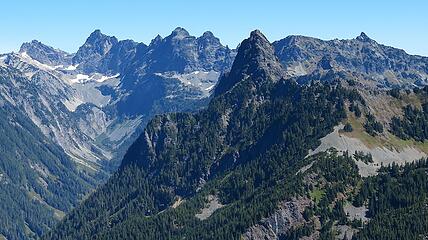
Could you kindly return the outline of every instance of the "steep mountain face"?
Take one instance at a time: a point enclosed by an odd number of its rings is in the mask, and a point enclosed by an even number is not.
[[[243,79],[250,78],[255,80],[256,82],[260,81],[261,83],[267,79],[272,81],[276,81],[285,76],[284,70],[275,55],[272,46],[263,35],[262,33],[257,30],[251,33],[252,34],[250,38],[243,41],[240,48],[241,50],[237,55],[231,70],[225,77],[228,81],[224,80],[219,82],[218,86],[216,87],[215,94],[219,95],[227,91],[235,85],[235,84]]]
[[[410,55],[400,49],[382,45],[371,39],[366,34],[362,33],[357,38],[348,40],[332,40],[326,41],[314,38],[301,36],[291,36],[273,43],[277,55],[291,76],[299,76],[309,74],[320,69],[327,69],[345,70],[349,72],[354,72],[358,74],[362,74],[364,78],[372,80],[374,86],[387,88],[394,87],[412,87],[415,85],[426,85],[428,77],[428,58],[419,56]]]
[[[102,34],[100,30],[95,30],[88,38],[84,44],[79,49],[75,55],[72,60],[73,65],[78,65],[79,69],[86,73],[96,72],[99,70],[97,66],[104,56],[110,51],[112,47],[118,43],[118,39],[114,37],[107,36]]]
[[[228,47],[224,47],[216,37],[212,33],[208,32],[204,33],[201,37],[197,38],[189,35],[189,34],[184,28],[176,28],[171,34],[171,35],[163,39],[161,38],[156,38],[149,46],[145,55],[140,63],[144,71],[154,73],[172,71],[182,73],[186,73],[194,71],[212,71],[221,72],[229,68],[233,60],[233,53]]]
[[[154,118],[126,154],[119,169],[106,184],[91,196],[59,225],[57,229],[45,236],[46,239],[77,239],[103,238],[156,239],[174,238],[205,239],[238,239],[245,230],[265,215],[274,210],[277,203],[298,193],[300,184],[291,179],[300,168],[306,164],[305,157],[310,149],[318,145],[318,138],[327,134],[345,116],[344,99],[351,99],[348,91],[340,87],[319,85],[301,86],[292,81],[281,78],[283,71],[274,54],[272,46],[259,31],[255,31],[240,47],[230,74],[220,80],[219,86],[224,86],[211,101],[208,108],[195,114],[184,113],[168,114]]]
[[[137,53],[141,54],[147,46],[143,43],[137,43],[131,40],[124,40],[117,43],[118,44],[114,44],[108,53],[104,55],[103,60],[102,58],[100,69],[102,69],[101,72],[107,72],[109,71],[115,73],[124,72],[126,69],[132,62]]]
[[[74,164],[60,147],[50,139],[44,135],[41,131],[27,115],[25,106],[18,107],[20,99],[11,100],[15,94],[9,87],[17,88],[26,91],[22,83],[28,81],[16,70],[0,66],[0,82],[2,93],[7,91],[8,95],[0,94],[0,213],[2,220],[0,224],[0,235],[8,239],[20,239],[35,238],[46,232],[51,228],[88,193],[91,187],[91,180],[77,170]],[[30,101],[34,100],[35,96],[29,94]]]
[[[172,111],[190,111],[204,106],[211,90],[216,83],[221,71],[228,69],[234,53],[221,45],[218,39],[208,32],[199,38],[191,37],[184,29],[178,28],[164,40],[157,38],[153,40],[151,46],[129,40],[118,41],[115,37],[106,36],[97,30],[92,33],[76,54],[71,55],[44,45],[36,41],[24,44],[19,54],[14,53],[3,55],[1,62],[6,66],[18,69],[29,79],[28,83],[21,82],[23,89],[14,88],[12,84],[4,87],[13,93],[11,100],[26,110],[28,115],[46,136],[53,137],[66,152],[74,160],[86,170],[97,172],[107,166],[108,168],[116,166],[127,148],[142,130],[149,119],[155,114]],[[154,73],[149,73],[153,62],[166,63],[170,58],[183,59],[184,68],[195,70],[188,73],[163,65]],[[28,95],[34,96],[34,102],[28,103]],[[155,53],[169,52],[165,55]],[[184,40],[184,34],[190,41]],[[2,95],[11,95],[7,91]],[[195,54],[202,57],[193,58]]]
[[[69,82],[74,77],[54,69],[50,65],[43,64],[22,53],[6,55],[4,62],[8,69],[14,70],[16,74],[2,83],[0,94],[14,106],[22,110],[42,132],[45,136],[52,139],[85,171],[96,172],[100,167],[101,161],[111,159],[111,153],[104,151],[96,142],[97,132],[105,129],[108,124],[106,114],[101,110],[101,106],[110,100],[95,88],[100,85],[98,82],[85,84],[85,89],[79,88]],[[115,79],[113,78],[103,84],[114,84]]]
[[[124,40],[120,41],[115,37],[105,35],[99,30],[95,30],[88,38],[85,43],[81,46],[73,58],[73,64],[76,68],[84,73],[89,74],[96,72],[106,74],[111,74],[122,73],[134,60],[138,49],[138,54],[144,54],[145,50],[148,47],[143,43],[137,43],[131,40]]]
[[[118,41],[115,37],[106,36],[98,30],[92,33],[76,54],[69,54],[45,45],[37,41],[23,44],[19,53],[0,54],[1,75],[0,96],[2,103],[13,108],[32,123],[41,135],[33,144],[43,143],[44,138],[51,139],[54,146],[61,154],[52,153],[52,158],[66,159],[67,163],[74,162],[68,170],[63,170],[64,174],[70,174],[71,189],[65,187],[60,191],[54,188],[52,193],[36,191],[46,197],[57,196],[46,203],[47,208],[37,207],[34,211],[43,211],[43,220],[34,229],[34,223],[26,223],[27,220],[11,221],[6,225],[0,226],[0,233],[9,239],[24,238],[32,236],[39,236],[49,228],[79,201],[88,189],[103,181],[111,172],[117,168],[126,150],[137,137],[151,117],[156,114],[173,111],[192,111],[206,106],[208,98],[221,73],[219,69],[224,70],[230,68],[229,58],[233,58],[233,51],[228,50],[227,57],[221,54],[227,51],[212,34],[206,34],[197,50],[201,57],[193,61],[203,61],[203,63],[186,62],[194,72],[181,72],[170,69],[159,69],[154,73],[149,73],[149,63],[166,60],[148,58],[148,47],[143,43],[137,43],[131,40]],[[31,189],[38,186],[27,186],[25,182],[20,182],[15,184],[23,189],[19,198],[23,201],[30,201],[33,197]],[[180,44],[174,47],[175,58],[187,58],[187,44]],[[14,204],[11,211],[7,210],[7,200],[0,210],[13,213],[24,210],[28,203]],[[30,165],[21,163],[21,158],[10,157],[8,161],[16,160],[22,166],[41,166],[42,170],[48,168],[34,159]],[[165,45],[150,48],[161,53]],[[61,214],[54,218],[51,211]],[[31,168],[27,172],[40,173],[35,170]],[[4,169],[12,168],[16,165],[7,165]],[[11,234],[12,225],[17,235]],[[5,122],[8,115],[0,116]],[[41,202],[49,201],[41,198]],[[50,177],[55,178],[56,172]],[[219,49],[213,54],[213,49]]]

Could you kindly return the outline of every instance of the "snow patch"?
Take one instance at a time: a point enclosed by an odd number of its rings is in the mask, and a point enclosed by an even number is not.
[[[68,66],[65,68],[63,69],[68,71],[72,71],[76,70],[79,65],[79,64],[75,65],[72,65]]]
[[[219,78],[220,74],[219,72],[213,71],[206,72],[204,71],[193,71],[195,72],[186,73],[182,74],[174,72],[156,73],[154,74],[165,78],[178,80],[185,86],[195,88],[201,92],[201,97],[206,97],[210,95],[210,91],[213,89]]]
[[[120,74],[116,74],[112,76],[102,76],[98,79],[97,79],[94,81],[100,82],[100,83],[113,78],[116,78],[120,76]]]
[[[54,70],[59,69],[65,68],[64,67],[64,65],[58,65],[53,67]]]
[[[94,81],[100,83],[104,82],[110,79],[116,78],[120,76],[120,74],[116,74],[111,76],[105,76],[98,73],[95,73],[90,76],[85,74],[78,74],[74,76],[70,80],[70,82],[74,84],[77,83],[86,83],[92,81]]]
[[[213,85],[205,89],[205,91],[211,91],[214,87],[216,85]]]
[[[5,61],[7,57],[8,56],[3,55],[5,56],[0,55],[0,66],[5,66]]]
[[[69,80],[73,83],[83,83],[90,80],[90,76],[88,75],[82,74],[78,74],[74,76],[75,77]]]
[[[52,71],[58,69],[56,68],[62,67],[62,65],[56,66],[50,66],[46,64],[44,64],[30,57],[26,52],[22,52],[20,55],[23,61],[27,63],[35,66],[39,68],[44,70],[48,70]]]

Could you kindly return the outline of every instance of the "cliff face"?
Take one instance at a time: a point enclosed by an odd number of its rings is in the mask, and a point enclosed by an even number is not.
[[[291,230],[296,228],[302,226],[308,222],[303,218],[303,213],[306,208],[312,205],[311,200],[306,198],[300,198],[298,199],[293,199],[290,201],[284,201],[280,202],[275,212],[268,217],[263,219],[258,223],[250,228],[242,235],[242,239],[249,240],[256,240],[263,239],[268,240],[281,239],[281,237],[286,236]]]

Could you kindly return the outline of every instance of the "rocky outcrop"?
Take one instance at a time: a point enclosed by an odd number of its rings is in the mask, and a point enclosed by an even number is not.
[[[242,239],[247,240],[267,240],[280,239],[280,237],[285,235],[291,230],[306,223],[306,221],[303,216],[304,209],[312,204],[310,199],[304,198],[296,198],[289,201],[284,201],[280,203],[277,210],[272,214],[268,217],[263,219],[257,224],[248,229],[242,236]]]

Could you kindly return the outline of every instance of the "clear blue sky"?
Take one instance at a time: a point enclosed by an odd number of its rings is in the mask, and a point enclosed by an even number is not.
[[[341,0],[285,1],[217,0],[207,1],[187,0],[164,1],[160,0],[142,1],[122,0],[118,1],[106,0],[77,0],[73,1],[47,0],[11,0],[1,2],[0,21],[0,52],[7,52],[17,50],[22,42],[37,39],[45,43],[70,52],[75,52],[93,30],[98,29],[107,34],[114,35],[120,39],[129,38],[147,43],[158,34],[165,37],[177,26],[185,27],[192,35],[200,36],[205,30],[210,30],[221,39],[222,43],[234,47],[254,29],[258,28],[272,41],[294,34],[306,35],[323,39],[346,38],[355,38],[362,30],[370,37],[381,43],[403,49],[412,54],[428,56],[428,0],[357,0],[353,1]]]

